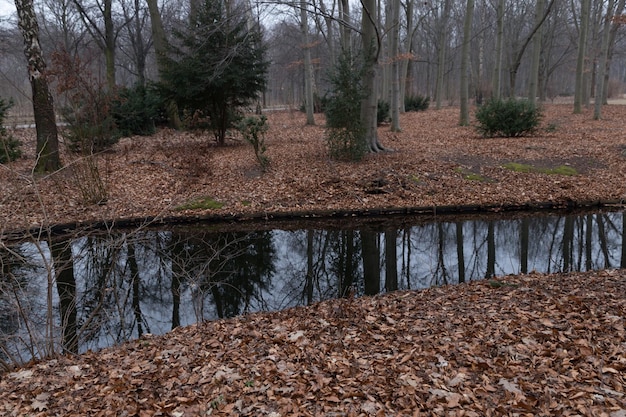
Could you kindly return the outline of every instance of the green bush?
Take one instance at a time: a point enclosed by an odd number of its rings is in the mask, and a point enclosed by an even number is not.
[[[82,93],[73,95],[72,100],[68,106],[61,108],[60,113],[67,125],[63,132],[63,136],[68,142],[68,148],[73,152],[79,152],[86,155],[108,149],[119,141],[120,133],[116,126],[114,117],[111,110],[114,97],[110,94],[106,93],[102,87],[95,86],[90,91],[86,90]]]
[[[327,141],[329,149],[329,153],[330,157],[337,160],[352,161],[358,161],[362,159],[366,152],[367,148],[363,139],[363,134],[362,130],[356,129],[329,129],[327,133]]]
[[[6,129],[4,128],[4,124],[8,111],[13,105],[12,101],[7,102],[0,97],[0,165],[18,159],[21,155],[20,142],[7,133]]]
[[[365,131],[360,121],[360,108],[364,93],[360,80],[362,79],[363,65],[348,52],[343,52],[339,58],[338,62],[329,75],[332,90],[324,98],[324,110],[326,118],[327,129],[326,138],[331,158],[346,160],[361,160],[366,151]]]
[[[245,140],[250,143],[253,147],[255,155],[263,171],[266,171],[270,162],[269,158],[265,153],[267,149],[265,144],[264,135],[268,128],[267,120],[266,116],[262,115],[260,116],[252,116],[246,117],[239,121],[237,128],[242,134]]]
[[[167,116],[162,102],[156,90],[138,85],[132,88],[123,88],[118,91],[117,97],[113,100],[112,107],[112,112],[116,126],[121,136],[141,135],[146,136],[153,134],[155,130],[156,123],[162,123],[167,121]]]
[[[411,95],[409,96],[405,96],[404,105],[405,103],[405,111],[410,112],[424,111],[428,109],[430,102],[430,97],[423,96],[419,95]]]
[[[387,101],[380,99],[377,104],[377,125],[379,126],[384,123],[390,120],[390,105]]]
[[[509,100],[490,100],[480,107],[476,113],[476,118],[478,122],[477,129],[484,137],[518,137],[533,133],[537,130],[542,118],[542,113],[540,108],[534,105],[527,100],[507,99]]]

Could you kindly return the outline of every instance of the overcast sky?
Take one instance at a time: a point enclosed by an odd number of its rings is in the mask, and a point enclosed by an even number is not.
[[[15,10],[15,6],[13,2],[14,1],[6,0],[0,0],[0,18],[2,18],[10,16]]]

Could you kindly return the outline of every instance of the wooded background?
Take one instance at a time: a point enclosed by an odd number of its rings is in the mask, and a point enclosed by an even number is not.
[[[398,86],[399,104],[405,95],[427,95],[435,107],[463,104],[462,76],[467,76],[467,97],[478,102],[495,95],[527,97],[550,101],[563,96],[574,96],[577,84],[577,62],[579,69],[579,102],[588,103],[596,94],[606,47],[606,74],[603,85],[607,97],[620,97],[626,77],[626,46],[622,26],[625,0],[440,0],[430,1],[402,0],[370,1],[326,0],[276,1],[246,0],[245,8],[250,20],[260,23],[271,63],[266,91],[262,99],[265,106],[300,108],[306,100],[306,93],[322,98],[329,88],[328,71],[334,66],[342,49],[361,49],[365,20],[373,18],[375,41],[378,45],[377,97],[392,103],[393,87]],[[52,57],[59,51],[65,51],[80,64],[73,70],[89,72],[95,83],[131,86],[158,78],[155,49],[160,41],[155,20],[161,20],[166,42],[187,20],[194,0],[110,0],[38,0],[34,3],[40,29],[39,38],[50,70],[60,70]],[[27,119],[32,114],[31,93],[24,53],[24,42],[17,26],[17,15],[3,17],[0,26],[0,97],[14,99],[12,116]],[[465,39],[467,63],[461,58]],[[242,0],[226,0],[231,3],[241,7]]]

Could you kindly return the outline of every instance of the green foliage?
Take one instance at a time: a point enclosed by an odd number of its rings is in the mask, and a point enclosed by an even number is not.
[[[490,182],[489,178],[485,177],[482,175],[478,173],[468,170],[459,167],[455,169],[455,171],[461,174],[465,180],[483,182]]]
[[[4,124],[8,111],[13,105],[13,101],[6,101],[0,97],[0,165],[18,159],[21,155],[20,142],[9,134],[4,127]]]
[[[246,141],[252,145],[257,159],[263,171],[267,170],[270,162],[269,157],[265,154],[266,149],[264,133],[268,130],[267,118],[263,115],[259,116],[251,116],[244,118],[237,124],[237,128],[241,133]]]
[[[74,152],[80,152],[84,154],[89,154],[107,149],[111,147],[118,142],[120,135],[116,127],[114,118],[110,111],[112,97],[103,91],[97,93],[96,95],[89,97],[90,101],[84,101],[82,105],[79,103],[61,108],[60,113],[67,125],[62,134],[68,142],[69,149]]]
[[[197,4],[197,9],[185,31],[173,33],[179,45],[172,47],[173,59],[169,60],[163,82],[160,87],[164,99],[173,99],[190,127],[207,127],[212,130],[218,143],[224,144],[227,130],[235,125],[240,118],[242,108],[251,105],[265,88],[269,62],[265,59],[266,48],[262,41],[259,28],[248,29],[246,12],[242,9],[225,10],[223,2],[216,0],[205,0]]]
[[[329,76],[332,89],[326,96],[324,102],[324,109],[326,117],[327,130],[326,137],[329,149],[329,153],[332,158],[344,160],[358,160],[362,159],[367,149],[365,141],[365,130],[360,121],[360,113],[361,101],[365,95],[361,83],[362,75],[364,70],[362,63],[347,52],[343,52],[339,58],[335,68],[330,72]]]
[[[161,123],[166,122],[167,118],[164,106],[156,90],[140,85],[130,88],[121,88],[112,104],[112,112],[116,126],[121,136],[141,135],[146,136],[153,134],[155,131],[155,123]]]
[[[418,95],[405,96],[404,105],[405,103],[405,112],[413,112],[424,111],[428,109],[430,102],[430,97]]]
[[[379,126],[384,123],[390,120],[390,106],[389,102],[385,101],[386,100],[379,99],[377,105],[377,125]]]
[[[514,162],[512,162],[503,164],[503,167],[510,170],[515,172],[528,173],[541,173],[551,175],[561,175],[570,176],[577,175],[578,171],[574,168],[570,166],[566,165],[562,165],[552,168],[546,168],[536,167],[532,165]]]
[[[327,141],[331,158],[338,160],[355,161],[361,160],[367,151],[363,138],[363,132],[356,129],[345,129],[332,128],[327,131]]]
[[[182,210],[188,210],[211,209],[221,209],[224,205],[224,203],[217,201],[210,197],[200,197],[176,207],[175,209],[179,211]]]
[[[542,118],[542,113],[540,109],[527,100],[507,99],[509,100],[490,100],[478,109],[476,113],[476,118],[478,122],[477,130],[485,137],[518,137],[534,133],[537,129]]]

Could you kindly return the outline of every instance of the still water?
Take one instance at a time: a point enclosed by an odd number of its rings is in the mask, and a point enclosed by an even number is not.
[[[623,267],[626,263],[625,214],[621,212],[597,212],[581,214],[506,217],[498,216],[430,219],[394,217],[363,222],[301,222],[297,224],[265,223],[252,230],[245,230],[239,225],[196,225],[78,234],[41,241],[27,241],[1,250],[0,303],[0,364],[24,361],[56,351],[80,352],[121,343],[147,333],[158,334],[199,321],[234,316],[248,312],[277,310],[350,294],[368,295],[400,289],[420,289],[435,285],[453,284],[497,276],[530,272],[580,271]]]

